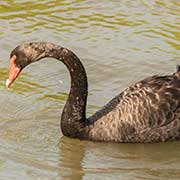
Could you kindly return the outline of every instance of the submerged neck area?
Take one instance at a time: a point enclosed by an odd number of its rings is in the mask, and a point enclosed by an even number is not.
[[[68,69],[70,73],[71,79],[71,83],[70,92],[61,116],[61,127],[62,131],[65,136],[74,137],[78,137],[82,136],[81,132],[82,133],[84,129],[86,121],[86,105],[88,89],[87,76],[84,68],[81,62],[77,56],[71,51],[65,48],[52,44],[46,44],[44,57],[50,57],[55,58],[63,62]]]

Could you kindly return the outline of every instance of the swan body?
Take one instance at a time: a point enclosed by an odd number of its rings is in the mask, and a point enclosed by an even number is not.
[[[139,142],[143,143],[154,142],[162,142],[167,141],[180,140],[180,66],[177,66],[177,71],[171,75],[163,76],[154,76],[146,78],[125,89],[124,91],[114,98],[100,110],[90,117],[86,118],[86,104],[88,92],[88,86],[86,72],[79,58],[71,51],[55,44],[43,42],[33,42],[29,43],[25,43],[16,47],[11,53],[10,58],[10,63],[9,78],[5,86],[9,87],[27,65],[40,60],[46,57],[52,57],[64,63],[70,72],[71,80],[71,85],[70,92],[61,116],[61,128],[64,135],[70,137],[95,141],[118,142],[129,142],[134,143]]]

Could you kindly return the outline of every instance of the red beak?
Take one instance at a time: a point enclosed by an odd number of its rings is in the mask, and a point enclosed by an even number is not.
[[[20,73],[21,69],[20,71],[20,68],[16,67],[15,62],[16,57],[17,56],[13,55],[10,60],[9,75],[9,77],[6,81],[6,86],[8,89],[11,85],[13,83]]]

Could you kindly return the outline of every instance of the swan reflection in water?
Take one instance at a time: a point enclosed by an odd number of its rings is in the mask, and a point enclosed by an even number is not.
[[[129,180],[134,179],[143,179],[148,177],[150,179],[157,179],[157,173],[159,178],[159,180],[163,179],[172,178],[179,179],[179,158],[172,159],[172,155],[176,155],[179,154],[178,147],[177,149],[178,142],[171,143],[171,142],[163,143],[165,144],[159,143],[148,144],[136,143],[137,144],[127,143],[96,143],[88,141],[81,141],[77,139],[71,139],[64,136],[60,139],[59,146],[59,170],[58,177],[61,179],[76,179],[80,180],[88,178],[91,179],[125,179]],[[169,167],[169,163],[171,164],[171,168]]]

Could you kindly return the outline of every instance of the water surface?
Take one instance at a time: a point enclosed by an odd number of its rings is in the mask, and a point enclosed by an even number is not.
[[[143,0],[125,1],[66,0],[62,1],[54,0],[5,0],[0,2],[0,105],[0,179],[5,180],[18,179],[27,180],[42,179],[46,180],[73,179],[88,179],[154,180],[176,180],[180,179],[180,143],[176,142],[153,144],[126,144],[98,143],[76,140],[63,137],[59,127],[60,115],[68,94],[70,82],[69,75],[64,65],[52,59],[36,63],[26,68],[10,90],[6,89],[4,85],[7,75],[10,51],[18,44],[29,41],[49,41],[70,48],[80,57],[88,74],[89,90],[87,114],[90,115],[100,108],[113,97],[121,92],[124,88],[145,77],[155,74],[168,74],[174,72],[176,64],[180,63],[179,59],[180,55],[180,18],[180,2],[176,0],[157,0],[147,1]]]

